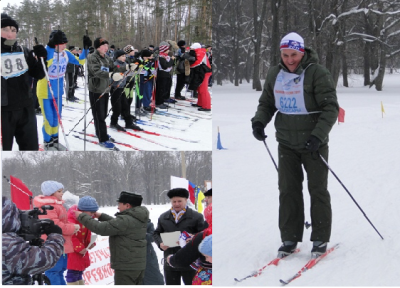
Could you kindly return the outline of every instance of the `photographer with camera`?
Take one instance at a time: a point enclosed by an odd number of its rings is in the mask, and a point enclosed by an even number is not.
[[[49,279],[52,285],[66,285],[66,282],[64,278],[64,273],[67,269],[68,253],[74,252],[72,240],[72,235],[78,232],[80,228],[79,225],[68,222],[67,212],[63,205],[64,200],[62,200],[64,185],[58,182],[49,180],[42,183],[41,188],[43,194],[34,198],[34,205],[39,208],[45,205],[50,205],[54,207],[54,210],[48,211],[47,215],[42,215],[38,217],[41,219],[50,219],[62,229],[62,235],[65,239],[64,248],[64,252],[62,256],[54,267],[46,271],[45,274]],[[42,238],[46,239],[43,235]]]
[[[42,232],[48,236],[46,241],[40,246],[32,246],[23,238],[17,234],[21,227],[20,211],[12,201],[3,196],[2,199],[2,285],[32,285],[32,275],[39,274],[51,268],[56,264],[63,252],[63,245],[65,241],[61,234],[62,232],[61,228],[53,223],[45,226]]]

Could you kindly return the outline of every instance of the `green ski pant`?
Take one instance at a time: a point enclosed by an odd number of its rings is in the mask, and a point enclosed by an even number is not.
[[[279,189],[280,193],[279,198],[279,227],[281,234],[281,241],[287,241],[302,242],[304,227],[305,215],[304,217],[303,187],[302,183],[304,179],[303,171],[303,167],[307,174],[307,183],[311,201],[311,205],[310,210],[312,225],[311,241],[318,241],[329,242],[331,233],[332,215],[330,199],[330,195],[327,189],[328,168],[316,152],[312,153],[306,150],[297,150],[291,149],[279,143],[278,149],[279,161],[278,173],[279,177]],[[328,155],[329,149],[327,144],[322,144],[318,151],[328,162]]]
[[[144,271],[146,270],[114,270],[115,273],[114,278],[114,285],[143,285]]]

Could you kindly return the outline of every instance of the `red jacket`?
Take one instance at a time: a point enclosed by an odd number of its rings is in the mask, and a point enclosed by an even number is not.
[[[202,64],[205,64],[209,67],[207,68],[211,68],[211,66],[208,59],[207,55],[206,50],[205,48],[199,48],[194,50],[196,54],[196,60],[192,65],[191,63],[190,67],[193,68]]]
[[[78,210],[76,203],[68,211],[68,221],[72,223],[80,225],[80,230],[76,234],[72,235],[72,240],[74,252],[69,254],[68,257],[67,269],[80,271],[84,271],[90,264],[89,252],[86,252],[84,255],[79,253],[79,252],[88,247],[91,239],[91,231],[80,223],[77,220],[74,212]]]

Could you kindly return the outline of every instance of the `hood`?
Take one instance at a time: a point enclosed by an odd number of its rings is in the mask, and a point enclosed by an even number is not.
[[[79,224],[79,221],[77,220],[74,212],[77,211],[78,211],[78,207],[77,204],[75,204],[71,206],[67,212],[68,218],[68,222],[76,224]]]
[[[126,210],[115,215],[129,215],[135,218],[141,222],[143,223],[147,223],[149,218],[149,212],[147,208],[143,206],[138,206]]]
[[[2,211],[2,233],[12,232],[16,232],[20,229],[21,225],[20,219],[19,216],[19,210],[15,204],[10,200],[3,196],[2,201],[2,206],[3,204]]]
[[[41,195],[35,197],[33,202],[35,207],[37,207],[39,208],[44,205],[63,205],[65,201],[63,200],[57,200],[57,198],[53,196],[47,196]]]

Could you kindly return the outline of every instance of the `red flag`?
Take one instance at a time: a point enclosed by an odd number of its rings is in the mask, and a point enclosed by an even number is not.
[[[344,123],[345,114],[345,110],[340,107],[339,108],[338,120],[339,124],[340,122]]]
[[[21,180],[17,178],[10,175],[11,198],[12,202],[14,202],[19,209],[24,210],[29,210],[31,209],[30,204],[30,198],[33,194]]]

